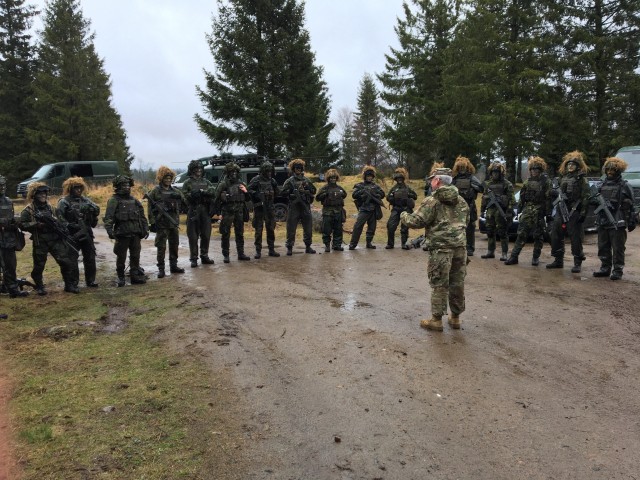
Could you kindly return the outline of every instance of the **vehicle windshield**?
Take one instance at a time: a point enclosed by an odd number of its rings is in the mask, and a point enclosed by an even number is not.
[[[48,177],[49,174],[52,169],[52,165],[45,165],[41,167],[40,167],[32,177],[33,178],[43,179]]]
[[[628,165],[627,172],[640,172],[640,147],[623,151],[620,151],[615,155],[619,158],[623,159]]]

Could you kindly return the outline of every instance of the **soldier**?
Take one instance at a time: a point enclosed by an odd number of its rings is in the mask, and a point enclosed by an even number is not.
[[[504,166],[499,162],[493,162],[489,168],[489,179],[485,183],[484,188],[484,192],[481,203],[481,210],[485,212],[488,242],[488,250],[486,254],[481,256],[482,259],[495,258],[495,251],[497,238],[500,237],[501,241],[502,253],[500,259],[502,261],[506,261],[508,257],[509,240],[508,233],[508,229],[513,217],[513,208],[515,203],[514,190],[513,185],[505,178],[506,170]]]
[[[367,224],[366,239],[366,248],[375,250],[376,246],[372,244],[377,225],[377,221],[382,218],[382,208],[383,204],[382,199],[386,196],[381,187],[375,183],[376,170],[373,166],[365,165],[362,171],[363,181],[355,185],[352,196],[358,209],[358,213],[349,246],[349,250],[354,250],[358,243],[365,223]]]
[[[558,188],[551,192],[558,197],[554,202],[555,207],[555,215],[547,219],[548,223],[552,223],[550,234],[551,238],[552,254],[556,259],[545,267],[551,269],[564,267],[565,237],[569,237],[571,242],[571,251],[574,258],[574,266],[571,271],[575,273],[581,272],[581,265],[585,257],[583,251],[584,230],[583,223],[586,217],[590,194],[588,182],[586,175],[588,170],[582,152],[574,151],[565,155],[558,171],[561,176]],[[568,218],[564,218],[559,202],[565,205]]]
[[[332,237],[333,235],[333,251],[343,251],[343,222],[345,221],[344,208],[344,199],[347,195],[346,190],[337,184],[340,178],[338,171],[334,169],[330,169],[325,174],[325,178],[328,183],[321,188],[315,198],[323,205],[322,212],[322,225],[323,241],[326,253],[330,252],[331,248]]]
[[[627,169],[627,163],[622,159],[615,157],[610,157],[605,161],[604,168],[606,178],[598,189],[598,193],[595,198],[599,206],[596,208],[598,228],[598,253],[601,263],[600,270],[593,272],[593,277],[605,277],[610,275],[610,280],[618,280],[622,278],[625,261],[625,245],[627,237],[627,229],[630,233],[635,229],[638,219],[635,211],[633,191],[626,180],[622,179],[621,174]]]
[[[309,179],[304,176],[305,161],[301,159],[294,159],[289,164],[291,175],[285,182],[282,189],[282,194],[288,196],[290,201],[287,219],[287,237],[286,244],[288,257],[292,255],[292,251],[295,241],[297,225],[301,220],[303,229],[303,240],[306,246],[305,253],[314,254],[317,252],[311,247],[312,241],[312,218],[310,207],[316,193],[316,188]]]
[[[211,182],[204,177],[204,170],[202,164],[196,160],[189,162],[188,171],[189,176],[185,181],[183,185],[182,191],[188,205],[187,220],[187,236],[189,240],[190,257],[191,267],[194,268],[198,266],[198,252],[200,255],[200,259],[203,265],[215,263],[209,256],[209,251],[212,225],[210,211],[210,206],[215,194],[215,188]],[[198,241],[200,241],[199,250],[198,247]]]
[[[266,230],[266,238],[268,249],[268,255],[272,257],[278,257],[281,255],[275,251],[275,225],[276,227],[274,200],[279,194],[279,188],[276,181],[273,177],[274,171],[274,167],[271,162],[265,161],[260,165],[260,174],[253,177],[249,183],[248,188],[253,203],[254,209],[253,221],[252,225],[255,230],[255,237],[254,243],[256,252],[254,258],[261,259],[263,226]]]
[[[2,267],[2,285],[11,298],[22,297],[28,296],[28,292],[21,291],[18,286],[16,271],[17,266],[16,253],[16,249],[21,249],[23,236],[18,230],[18,225],[15,218],[13,204],[10,198],[6,196],[6,178],[0,174],[0,263]]]
[[[103,220],[106,231],[110,239],[115,239],[113,252],[116,254],[117,286],[121,287],[125,285],[125,265],[128,251],[130,258],[130,276],[132,284],[146,284],[146,277],[140,265],[141,239],[148,238],[149,232],[148,223],[144,213],[144,208],[140,201],[130,195],[131,188],[134,184],[133,178],[119,174],[112,182],[115,193],[108,201],[105,214]]]
[[[412,214],[417,196],[416,192],[405,183],[409,180],[408,172],[403,168],[399,167],[394,170],[393,179],[396,183],[388,193],[387,198],[392,208],[387,224],[388,241],[385,249],[393,249],[395,241],[395,233],[400,223],[400,214],[404,211]],[[406,244],[409,230],[407,226],[401,224],[401,245],[403,250],[409,250],[411,247]]]
[[[539,265],[539,260],[544,240],[545,218],[551,213],[551,183],[545,173],[547,166],[546,162],[540,157],[529,157],[528,164],[530,175],[521,188],[518,206],[519,220],[517,238],[510,257],[504,265],[511,265],[518,264],[518,257],[529,236],[533,236],[534,242],[533,254],[531,263],[534,267]]]
[[[420,324],[423,328],[439,331],[443,331],[442,318],[447,312],[447,300],[452,311],[448,321],[451,328],[460,330],[461,324],[460,315],[465,311],[464,281],[466,274],[466,229],[469,219],[469,208],[464,198],[460,196],[457,189],[452,184],[452,171],[447,168],[441,168],[436,170],[430,178],[432,195],[424,199],[415,213],[401,212],[401,222],[409,228],[426,228],[427,241],[429,256],[428,273],[431,290],[431,319],[422,320]]]
[[[88,189],[83,177],[74,177],[67,178],[63,184],[63,196],[59,201],[57,207],[57,214],[59,218],[67,222],[69,230],[82,253],[85,280],[87,287],[95,288],[99,286],[96,282],[96,253],[93,229],[97,224],[101,208],[83,194]]]
[[[33,246],[33,269],[30,275],[34,281],[38,295],[47,295],[43,281],[43,275],[48,253],[52,255],[60,267],[65,286],[63,291],[73,293],[79,293],[78,282],[79,284],[78,252],[74,245],[67,229],[67,225],[56,217],[54,208],[48,202],[49,187],[45,184],[40,182],[34,182],[28,186],[27,199],[32,202],[21,212],[20,219],[21,227],[32,234]]]
[[[484,188],[481,182],[474,176],[476,169],[467,157],[458,156],[455,161],[452,172],[453,174],[453,180],[452,184],[458,188],[459,193],[465,200],[470,209],[470,215],[469,222],[466,229],[466,247],[468,256],[473,256],[475,249],[475,226],[478,219],[476,201],[477,195],[484,192]]]
[[[226,164],[224,170],[225,176],[216,189],[216,200],[221,206],[222,218],[220,222],[221,246],[224,264],[230,262],[229,256],[231,227],[233,224],[238,260],[245,261],[251,260],[249,256],[245,255],[244,250],[244,222],[248,220],[248,210],[245,202],[249,199],[248,191],[246,185],[239,179],[240,167],[236,164],[232,162]]]

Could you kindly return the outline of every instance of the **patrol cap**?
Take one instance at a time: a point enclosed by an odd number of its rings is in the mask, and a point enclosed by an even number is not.
[[[452,170],[449,168],[436,168],[427,179],[429,180],[436,176],[452,176]]]

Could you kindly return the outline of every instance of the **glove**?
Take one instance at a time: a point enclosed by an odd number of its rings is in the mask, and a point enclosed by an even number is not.
[[[586,218],[584,215],[580,215],[577,221],[580,224],[584,223],[584,222]]]
[[[107,230],[107,232],[109,239],[115,239],[115,237],[113,233],[113,231],[109,230]]]
[[[149,231],[155,233],[157,232],[157,227],[155,223],[154,223],[149,226]],[[148,237],[148,232],[146,232],[146,237],[143,238],[146,238]]]
[[[636,225],[634,224],[630,224],[632,225],[628,225],[628,232],[632,232],[634,229],[635,231]]]
[[[220,197],[220,199],[224,202],[228,201],[227,200],[227,196],[228,196],[226,192],[221,192]]]

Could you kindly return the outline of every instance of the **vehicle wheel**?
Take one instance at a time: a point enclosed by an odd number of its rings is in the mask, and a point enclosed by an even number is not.
[[[274,205],[275,220],[278,222],[282,222],[286,221],[288,211],[288,207],[286,204],[278,203]]]

